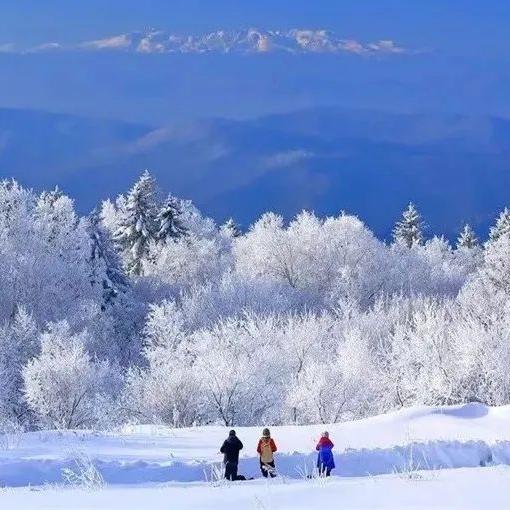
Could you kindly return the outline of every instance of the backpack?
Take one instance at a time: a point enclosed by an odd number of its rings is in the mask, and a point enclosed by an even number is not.
[[[261,446],[260,459],[262,463],[269,463],[273,461],[274,459],[272,450],[271,445],[271,439],[267,438],[268,439],[265,438],[261,439]]]

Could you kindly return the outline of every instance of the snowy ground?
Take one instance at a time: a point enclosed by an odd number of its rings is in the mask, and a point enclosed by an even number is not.
[[[411,480],[394,475],[357,478],[333,478],[323,483],[315,481],[290,481],[274,480],[267,482],[261,480],[214,486],[202,483],[181,483],[139,487],[108,487],[102,490],[63,489],[6,489],[0,493],[0,502],[4,509],[43,510],[99,510],[142,510],[215,510],[219,509],[260,510],[307,510],[315,508],[370,510],[382,509],[389,510],[508,510],[510,506],[510,467],[493,467],[489,468],[466,468],[424,473],[421,479]]]
[[[492,408],[473,404],[466,406],[435,408],[416,408],[360,421],[327,426],[336,445],[337,475],[330,480],[306,480],[305,475],[312,472],[315,459],[314,444],[324,426],[290,427],[274,427],[272,431],[279,448],[277,464],[280,477],[272,481],[258,480],[228,484],[212,481],[214,470],[221,460],[218,449],[227,432],[224,427],[205,427],[174,430],[156,426],[128,427],[115,434],[41,432],[3,438],[0,448],[0,495],[1,509],[48,509],[194,509],[223,508],[235,502],[235,508],[274,509],[296,509],[328,504],[329,508],[448,509],[510,509],[510,407]],[[78,472],[75,459],[89,459],[105,481],[105,486],[99,489],[69,487],[61,474],[66,468]],[[236,429],[245,446],[240,464],[240,472],[248,476],[259,476],[255,447],[260,431],[259,427]]]

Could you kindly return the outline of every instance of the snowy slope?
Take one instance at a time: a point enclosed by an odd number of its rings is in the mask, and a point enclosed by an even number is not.
[[[405,471],[411,462],[414,468],[427,469],[471,467],[510,464],[510,407],[491,408],[476,404],[462,406],[414,408],[359,421],[326,426],[322,425],[273,427],[272,432],[279,448],[277,463],[280,474],[297,479],[312,471],[315,461],[314,445],[322,429],[328,429],[334,442],[338,469],[334,474],[357,477]],[[218,450],[228,431],[225,427],[201,427],[186,429],[171,429],[160,426],[132,426],[115,433],[69,432],[41,432],[24,434],[18,437],[4,438],[4,449],[0,451],[0,481],[3,486],[17,487],[62,482],[62,469],[74,467],[76,458],[85,456],[93,462],[108,484],[140,484],[152,482],[199,482],[210,478],[213,467],[220,466],[221,459]],[[236,430],[245,445],[240,462],[240,472],[252,476],[258,476],[258,467],[255,449],[261,428],[240,428]]]

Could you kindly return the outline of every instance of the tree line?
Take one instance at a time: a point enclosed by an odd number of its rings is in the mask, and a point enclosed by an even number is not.
[[[325,219],[304,211],[288,222],[274,213],[266,213],[244,232],[232,219],[220,226],[201,214],[190,201],[162,195],[150,174],[146,171],[127,193],[103,203],[87,217],[78,217],[72,200],[58,189],[37,194],[13,181],[0,182],[0,428],[111,428],[128,422],[163,423],[178,427],[214,423],[242,425],[332,422],[363,417],[416,404],[448,404],[477,401],[493,405],[510,404],[510,211],[502,211],[482,244],[468,224],[461,230],[455,248],[442,236],[425,239],[422,217],[411,203],[394,226],[392,243],[380,242],[359,218],[345,213]]]

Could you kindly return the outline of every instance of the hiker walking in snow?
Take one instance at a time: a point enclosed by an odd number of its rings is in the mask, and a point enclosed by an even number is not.
[[[269,474],[272,478],[276,476],[275,467],[274,457],[274,453],[277,449],[276,445],[270,434],[270,430],[267,428],[263,428],[262,436],[258,443],[257,450],[259,456],[260,464],[260,468],[263,476],[267,478]]]
[[[234,481],[239,479],[238,474],[239,452],[243,448],[243,444],[236,435],[235,430],[230,430],[228,438],[224,442],[220,449],[220,453],[224,454],[225,473],[224,477],[229,480]]]
[[[325,431],[321,435],[320,439],[316,446],[316,450],[318,451],[317,467],[319,472],[319,475],[329,477],[332,471],[335,467],[334,457],[332,450],[334,446],[332,442],[329,438],[329,432]]]

